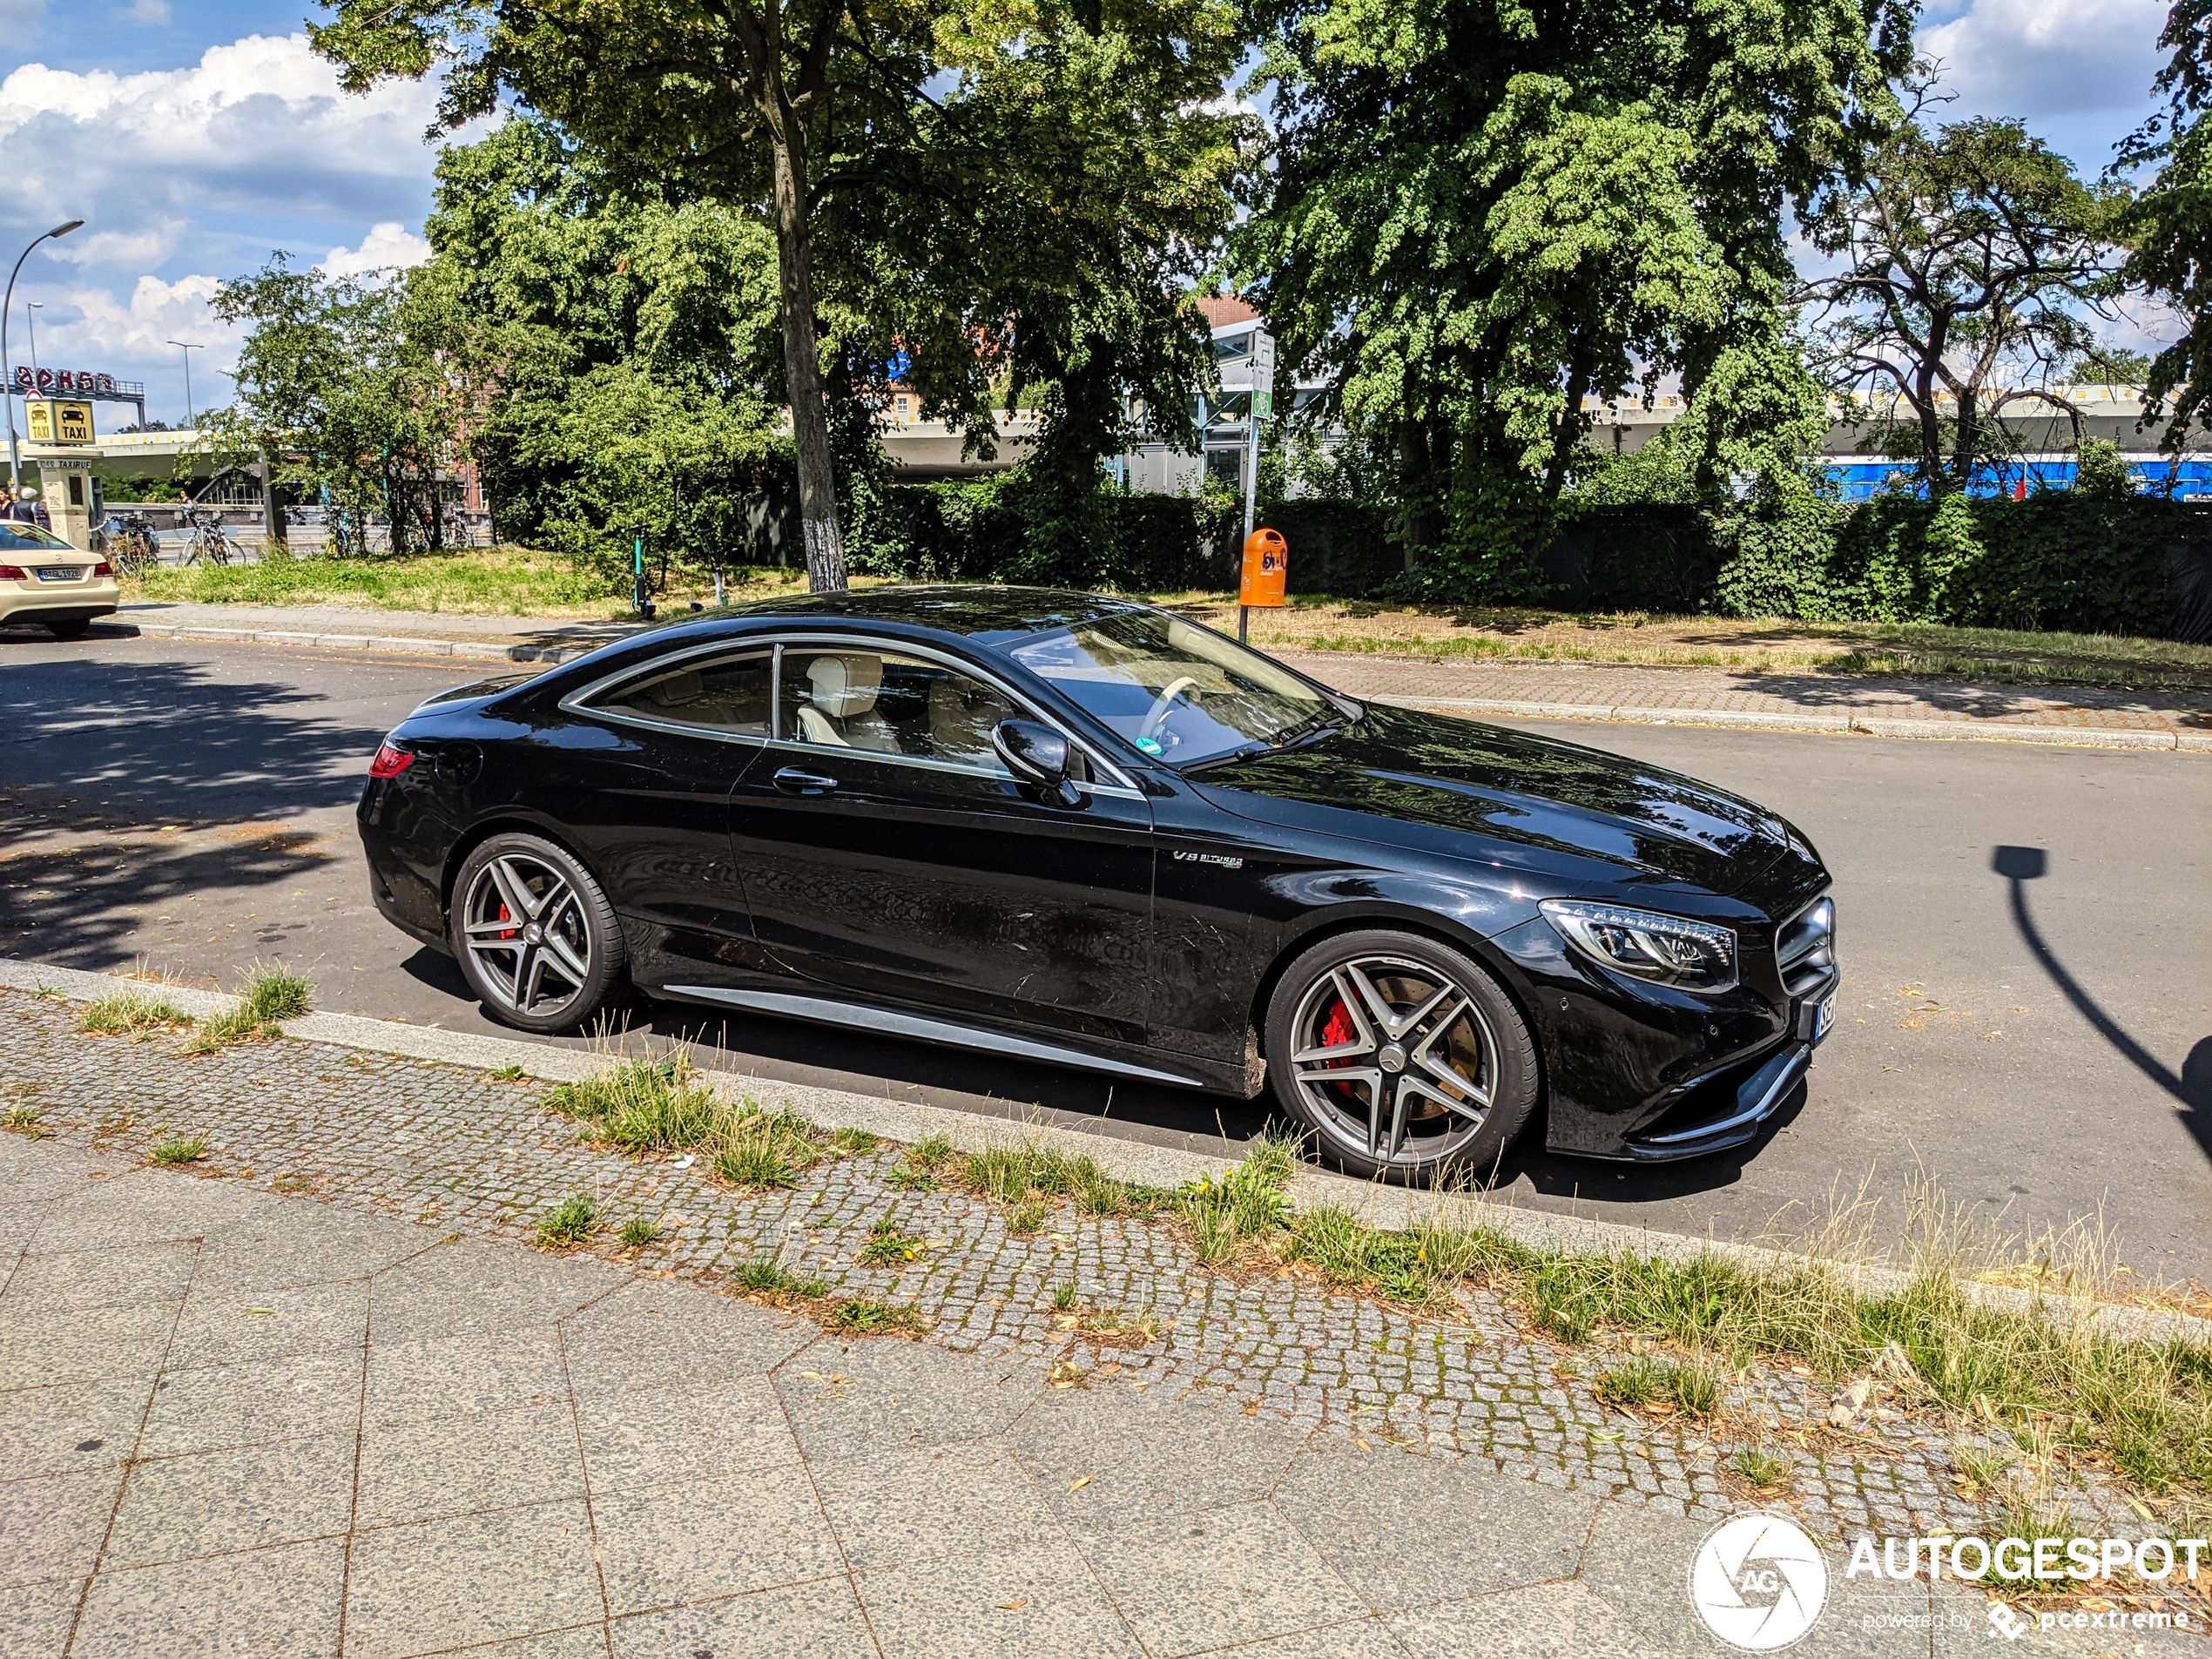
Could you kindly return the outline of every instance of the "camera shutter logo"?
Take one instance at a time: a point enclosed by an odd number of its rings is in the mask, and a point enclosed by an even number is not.
[[[1722,1642],[1745,1651],[1765,1652],[1787,1648],[1810,1632],[1824,1606],[1828,1586],[1827,1566],[1817,1545],[1802,1527],[1785,1517],[1754,1513],[1732,1517],[1710,1532],[1691,1558],[1689,1585],[1691,1602],[1709,1630]]]

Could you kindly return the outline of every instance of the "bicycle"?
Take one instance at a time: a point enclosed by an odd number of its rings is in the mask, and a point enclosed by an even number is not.
[[[107,536],[108,559],[120,575],[140,577],[157,567],[158,561],[158,543],[151,522],[141,514],[123,514],[107,522],[116,527]]]
[[[192,531],[180,564],[189,565],[204,562],[212,565],[227,566],[231,562],[233,554],[240,550],[225,536],[219,516],[199,512],[189,512],[184,516]]]

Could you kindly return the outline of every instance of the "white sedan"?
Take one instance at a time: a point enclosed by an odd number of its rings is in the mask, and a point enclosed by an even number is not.
[[[52,532],[23,521],[0,521],[0,623],[42,623],[58,637],[70,640],[83,636],[92,618],[114,613],[119,604],[119,586],[111,565],[103,558],[75,548]]]

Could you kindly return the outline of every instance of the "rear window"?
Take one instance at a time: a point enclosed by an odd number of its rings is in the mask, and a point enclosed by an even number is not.
[[[773,689],[772,652],[761,651],[728,658],[689,661],[679,666],[626,682],[594,698],[594,705],[610,712],[627,714],[664,724],[695,726],[716,732],[765,738],[770,735]]]
[[[28,522],[0,521],[0,550],[46,553],[78,551],[60,536]]]

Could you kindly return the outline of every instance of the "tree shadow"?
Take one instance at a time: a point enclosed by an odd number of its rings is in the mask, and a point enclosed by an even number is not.
[[[98,803],[158,808],[158,821],[201,825],[281,816],[357,801],[367,760],[383,735],[382,729],[323,713],[327,699],[314,687],[311,670],[302,684],[218,679],[209,670],[189,663],[104,660],[96,644],[74,656],[41,658],[36,675],[10,674],[6,720],[0,723],[0,779],[11,795],[53,795],[67,805]],[[0,629],[0,667],[34,639]]]
[[[1993,850],[1992,871],[2008,881],[2014,927],[2044,972],[2072,1005],[2125,1060],[2178,1103],[2181,1118],[2208,1157],[2212,1159],[2212,1036],[2197,1042],[2178,1075],[2166,1067],[2106,1011],[2067,969],[2037,929],[2026,899],[2027,884],[2045,875],[2048,861],[2043,848],[2000,845]]]

